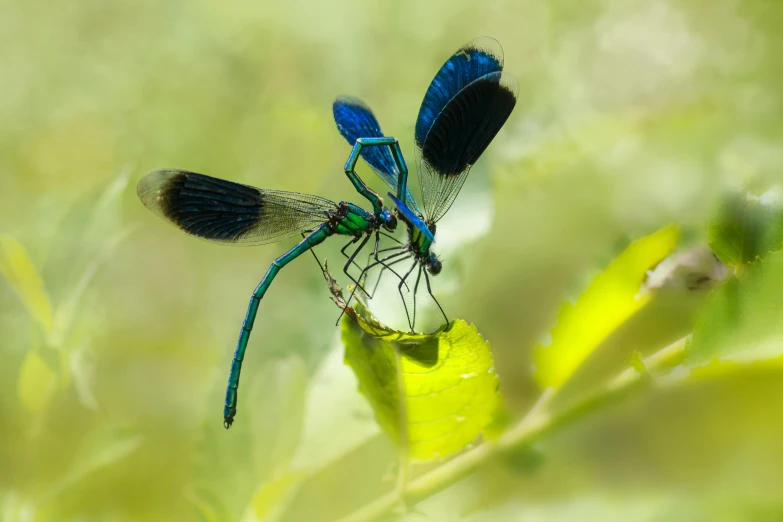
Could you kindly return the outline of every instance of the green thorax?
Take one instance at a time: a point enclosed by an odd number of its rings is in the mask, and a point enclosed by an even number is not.
[[[427,254],[434,240],[434,236],[424,221],[417,216],[403,216],[403,219],[408,226],[409,239],[410,243],[414,246],[414,250],[419,254]]]
[[[348,202],[341,202],[338,211],[334,216],[332,222],[334,233],[344,235],[357,235],[366,231],[372,227],[374,216],[360,207]]]

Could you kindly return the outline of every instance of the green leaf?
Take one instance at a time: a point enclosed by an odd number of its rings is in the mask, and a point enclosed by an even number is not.
[[[688,346],[686,362],[690,365],[702,364],[713,359],[748,363],[755,361],[773,359],[783,355],[783,300],[780,295],[783,284],[783,250],[771,254],[765,259],[749,266],[740,277],[731,279],[711,295]]]
[[[43,282],[24,248],[15,238],[5,235],[0,235],[0,271],[17,294],[30,315],[41,327],[47,334],[53,330],[53,316],[51,303],[45,291]]]
[[[243,518],[243,522],[270,522],[279,520],[295,496],[306,474],[302,473],[290,473],[265,483],[254,494],[250,506]]]
[[[21,367],[18,380],[18,396],[21,404],[29,413],[36,413],[45,409],[58,389],[60,382],[58,373],[47,365],[37,350],[29,350],[26,355]]]
[[[679,232],[676,226],[667,226],[652,234],[635,241],[610,263],[608,267],[596,276],[574,305],[567,301],[560,309],[557,325],[550,332],[552,342],[535,347],[535,378],[541,387],[559,387],[564,384],[595,349],[616,329],[646,304],[652,295],[641,290],[647,271],[653,268],[672,252],[678,241]]]
[[[345,348],[345,362],[350,365],[359,381],[359,388],[368,400],[381,427],[410,459],[424,460],[443,457],[460,450],[471,443],[491,421],[499,402],[498,380],[488,342],[483,339],[475,327],[461,320],[452,321],[447,328],[432,334],[410,334],[392,330],[371,319],[366,319],[349,307],[342,322],[342,337]]]
[[[127,457],[136,451],[144,441],[144,436],[131,430],[112,428],[102,428],[88,435],[73,457],[73,463],[66,474],[52,485],[45,497],[48,500],[60,494],[90,475],[102,469],[106,468]]]
[[[709,228],[709,246],[724,263],[735,266],[750,263],[780,249],[783,244],[783,205],[774,197],[775,191],[769,191],[758,198],[751,195],[744,196],[736,194],[727,199],[724,204],[717,222]]]

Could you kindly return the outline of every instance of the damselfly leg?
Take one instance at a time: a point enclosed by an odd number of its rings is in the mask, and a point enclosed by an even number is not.
[[[398,286],[398,291],[403,302],[407,319],[412,333],[414,330],[414,326],[411,322],[411,318],[408,309],[407,300],[406,302],[405,296],[402,291],[402,286],[406,284],[406,280],[417,266],[419,264],[419,260],[415,259],[411,267],[401,279],[400,283]],[[415,292],[414,294],[414,308],[415,306]]]
[[[426,270],[424,272],[428,293],[433,300],[439,309],[444,318],[446,325],[448,325],[449,320],[442,307],[436,298],[433,294],[431,289],[429,277]]]

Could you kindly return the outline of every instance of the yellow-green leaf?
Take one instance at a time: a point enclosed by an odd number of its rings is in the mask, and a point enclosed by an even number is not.
[[[289,473],[265,483],[254,493],[251,503],[243,519],[246,522],[270,522],[279,520],[296,494],[302,481],[307,476],[303,473]]]
[[[498,380],[488,342],[484,340],[475,327],[461,320],[452,321],[447,328],[432,334],[410,334],[392,330],[371,319],[366,319],[349,308],[342,323],[342,337],[345,348],[345,360],[357,376],[360,390],[370,402],[380,426],[411,459],[425,460],[446,456],[462,449],[473,441],[491,421],[499,402]]]
[[[43,282],[23,246],[13,237],[6,235],[0,235],[0,271],[17,294],[30,315],[47,333],[51,332],[53,324],[53,316],[51,303],[45,291]]]
[[[29,350],[25,358],[20,371],[18,383],[18,394],[20,402],[25,409],[31,413],[39,412],[47,406],[58,388],[59,378],[57,372],[49,367],[36,350]]]
[[[596,276],[574,304],[565,303],[559,312],[557,325],[550,331],[551,343],[538,345],[535,350],[536,379],[541,387],[559,387],[569,379],[576,370],[604,339],[649,301],[651,294],[640,292],[647,270],[651,269],[671,253],[677,243],[679,232],[676,226],[667,226],[652,234],[635,241],[610,263],[608,267]]]

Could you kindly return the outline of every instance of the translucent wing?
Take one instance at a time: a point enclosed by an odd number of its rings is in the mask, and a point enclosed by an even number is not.
[[[384,137],[379,124],[369,107],[358,98],[347,96],[343,96],[336,99],[333,105],[333,114],[340,134],[353,146],[358,138],[377,137]],[[376,146],[362,148],[361,156],[387,185],[396,191],[399,171],[388,146]],[[408,189],[406,195],[406,202],[411,209],[421,213],[415,200]]]
[[[286,191],[265,190],[187,171],[172,169],[154,170],[142,178],[137,187],[137,193],[143,204],[153,212],[188,233],[213,242],[233,244],[256,245],[274,242],[315,228],[328,220],[338,210],[335,202],[316,196]]]
[[[501,46],[493,39],[484,37],[470,42],[457,51],[440,69],[427,90],[419,112],[415,134],[420,163],[419,174],[427,220],[434,223],[447,212],[460,190],[472,165],[476,162],[508,118],[516,103],[518,84],[513,76],[502,72],[503,56]]]

